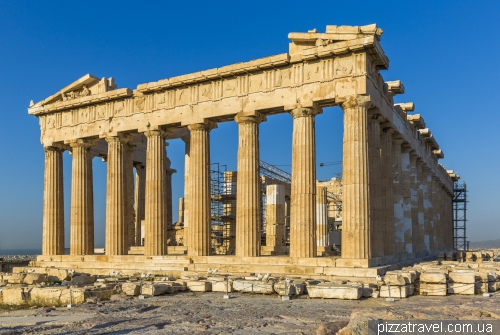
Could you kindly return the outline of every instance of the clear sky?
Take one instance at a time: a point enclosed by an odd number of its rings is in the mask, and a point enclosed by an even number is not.
[[[500,2],[496,1],[275,1],[34,1],[0,1],[0,130],[3,138],[0,153],[0,249],[41,248],[44,154],[40,141],[39,120],[27,114],[30,99],[39,102],[87,73],[100,77],[114,77],[118,86],[134,89],[142,83],[287,52],[289,32],[304,32],[314,28],[323,33],[326,25],[363,25],[375,23],[384,30],[381,43],[390,61],[390,68],[382,73],[385,80],[403,80],[407,93],[396,97],[396,102],[414,102],[445,154],[442,162],[447,169],[454,169],[467,183],[469,191],[468,236],[473,241],[500,238],[499,202],[500,198],[500,159],[498,119],[500,41],[499,32]],[[261,125],[261,158],[286,170],[290,170],[292,122],[291,116],[284,114],[271,117]],[[317,117],[317,162],[340,162],[342,155],[342,111],[338,108],[329,108]],[[229,170],[236,168],[237,128],[235,122],[227,122],[211,132],[211,161],[226,165]],[[94,158],[96,246],[104,246],[106,165]],[[172,140],[167,152],[177,173],[173,176],[174,220],[177,219],[177,200],[183,194],[183,144],[181,140]],[[71,157],[64,153],[66,234],[69,226]],[[326,180],[341,170],[340,164],[318,167],[318,179]]]

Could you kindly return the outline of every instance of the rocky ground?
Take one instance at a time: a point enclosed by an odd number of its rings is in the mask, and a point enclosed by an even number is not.
[[[284,302],[276,295],[260,295],[248,293],[232,293],[229,300],[223,299],[223,294],[217,292],[205,293],[181,292],[179,293],[147,298],[143,300],[117,295],[112,296],[112,300],[95,303],[86,303],[70,309],[66,308],[39,307],[27,310],[8,311],[0,309],[0,334],[198,334],[336,334],[340,329],[340,334],[367,334],[366,321],[372,319],[397,320],[437,320],[441,319],[464,320],[500,320],[500,294],[493,294],[492,297],[455,295],[442,297],[414,296],[388,303],[382,298],[372,298],[352,301],[328,299],[312,299],[302,298]]]

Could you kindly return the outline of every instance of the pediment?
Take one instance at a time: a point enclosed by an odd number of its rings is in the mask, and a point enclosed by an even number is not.
[[[29,107],[41,107],[47,105],[93,95],[110,91],[115,89],[116,85],[112,77],[108,78],[104,77],[100,79],[94,75],[86,74],[51,96]]]

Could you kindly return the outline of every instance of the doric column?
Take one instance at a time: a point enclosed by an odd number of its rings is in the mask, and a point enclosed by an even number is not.
[[[106,204],[106,240],[105,245],[106,255],[126,255],[128,251],[128,231],[130,227],[127,212],[127,204],[128,190],[126,170],[126,159],[128,155],[126,145],[127,140],[120,136],[113,136],[105,138],[108,144],[107,171]]]
[[[44,186],[43,228],[42,251],[42,255],[64,255],[64,207],[63,184],[63,168],[62,153],[65,150],[54,146],[44,147],[45,155]]]
[[[328,236],[328,209],[327,192],[327,188],[323,186],[317,186],[316,191],[316,234],[317,252],[318,256],[322,256],[326,252],[329,245]]]
[[[93,198],[92,171],[90,148],[93,143],[87,140],[79,139],[68,142],[72,148],[72,174],[71,197],[70,239],[70,255],[88,255],[93,254],[94,250],[93,221],[93,204],[91,203]]]
[[[383,218],[382,224],[384,225],[383,242],[385,255],[390,255],[395,254],[395,225],[393,191],[393,159],[392,152],[393,140],[392,140],[394,129],[390,127],[390,123],[384,123],[382,126],[382,130],[380,138],[381,171],[380,176],[382,211],[381,217]]]
[[[166,195],[167,217],[167,240],[170,240],[170,244],[175,241],[175,230],[173,224],[172,201],[172,174],[176,172],[176,170],[170,168],[171,164],[170,160],[166,157]]]
[[[423,238],[424,250],[429,251],[431,250],[431,240],[430,238],[432,231],[430,215],[430,210],[432,206],[429,195],[429,181],[430,175],[428,166],[424,163],[422,166],[422,181],[421,185],[422,195],[422,199],[424,222],[424,229]]]
[[[401,156],[401,173],[402,191],[403,201],[404,223],[404,235],[405,253],[413,253],[412,232],[412,204],[411,199],[412,193],[411,184],[412,186],[411,170],[411,166],[410,153],[414,151],[409,145],[403,145]]]
[[[411,209],[412,235],[411,233],[412,243],[412,248],[413,252],[420,251],[419,246],[419,236],[418,213],[418,191],[417,168],[417,160],[418,156],[412,152],[410,155],[410,191]]]
[[[191,134],[189,180],[188,182],[189,188],[187,204],[189,218],[188,241],[188,254],[191,256],[206,256],[210,255],[211,247],[210,239],[211,231],[210,204],[211,200],[210,195],[210,154],[209,133],[211,129],[216,128],[216,123],[210,122],[192,124],[188,126]]]
[[[258,112],[248,113],[241,112],[236,115],[235,120],[238,124],[238,134],[239,138],[238,142],[237,185],[236,206],[237,210],[236,215],[236,256],[243,257],[255,257],[260,256],[261,234],[261,208],[260,187],[259,164],[259,123],[265,121],[265,117]]]
[[[237,171],[226,171],[224,174],[224,196],[228,196],[227,197],[232,200],[224,202],[223,209],[224,207],[224,213],[223,222],[224,226],[223,231],[223,243],[224,249],[226,254],[234,255],[236,246],[236,199],[235,201],[237,186],[236,184],[237,180]]]
[[[273,246],[285,246],[285,239],[284,228],[285,220],[285,186],[282,184],[278,184],[274,185],[266,185],[266,208],[265,212],[266,218],[266,246],[270,247]]]
[[[127,252],[129,247],[137,245],[136,242],[136,237],[137,233],[136,230],[134,210],[135,194],[134,190],[133,155],[133,146],[128,143],[127,142],[124,146],[125,151],[124,170],[126,181],[126,219],[127,241]]]
[[[139,246],[142,245],[141,227],[141,223],[145,218],[145,197],[146,175],[146,171],[145,166],[141,163],[135,163],[134,166],[136,171],[135,182],[135,245]]]
[[[369,186],[370,182],[368,146],[368,110],[370,102],[368,97],[360,96],[351,97],[341,105],[344,112],[343,168],[342,239],[342,259],[371,259],[371,250],[370,239],[371,231]]]
[[[166,156],[165,143],[166,132],[162,130],[150,130],[145,132],[147,139],[146,166],[146,177],[145,216],[146,226],[144,240],[144,251],[146,256],[167,254],[167,246],[166,242],[167,236],[166,178],[165,165]]]
[[[183,216],[184,230],[183,245],[189,249],[189,208],[188,204],[189,194],[189,180],[190,158],[190,144],[191,136],[186,136],[181,138],[185,142],[184,169],[184,218]]]
[[[370,209],[370,218],[371,230],[370,234],[371,238],[371,257],[378,257],[384,255],[384,244],[385,224],[381,215],[382,211],[381,175],[380,136],[380,120],[378,119],[379,115],[375,113],[368,115],[368,136],[369,174],[370,180],[369,187]]]
[[[439,210],[438,203],[436,198],[436,194],[437,182],[436,184],[437,177],[433,172],[431,175],[430,190],[429,190],[432,207],[430,213],[431,225],[432,229],[431,240],[431,250],[438,250],[440,247],[438,241],[439,236],[438,233],[438,226],[437,213]]]
[[[417,201],[417,226],[416,224],[418,234],[417,235],[417,243],[418,241],[417,251],[422,251],[426,250],[424,239],[425,231],[425,215],[423,201],[424,201],[423,194],[424,183],[423,178],[423,163],[421,159],[417,157],[416,164],[416,179]]]
[[[392,157],[393,188],[394,220],[394,232],[395,250],[396,254],[400,254],[405,253],[405,230],[404,205],[402,175],[402,146],[403,140],[398,133],[393,136]]]
[[[316,257],[317,252],[316,243],[316,159],[315,132],[315,116],[322,111],[317,108],[302,108],[300,107],[289,111],[293,118],[292,168],[290,228],[290,257],[303,258]]]

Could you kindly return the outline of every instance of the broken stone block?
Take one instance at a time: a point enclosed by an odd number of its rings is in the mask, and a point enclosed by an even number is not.
[[[409,282],[408,278],[405,277],[398,273],[387,272],[384,277],[383,279],[385,284],[386,284],[390,283],[391,287],[393,285],[397,286],[396,285],[402,286],[408,284],[409,284]]]
[[[426,283],[420,283],[420,289],[419,291],[420,295],[435,296],[446,296],[447,292],[447,286],[446,284]]]
[[[450,294],[470,295],[474,295],[475,293],[475,284],[473,283],[469,283],[449,282],[448,285],[447,293]]]
[[[274,290],[278,295],[283,296],[287,296],[298,295],[302,294],[303,290],[303,288],[305,285],[297,283],[298,284],[290,283],[285,284],[285,282],[278,282],[274,284]],[[299,288],[299,290],[297,290],[297,285]]]
[[[42,274],[31,273],[26,275],[23,280],[24,284],[31,285],[35,284],[39,284],[47,281],[47,279],[46,275]]]
[[[474,284],[475,282],[475,272],[470,271],[468,272],[450,272],[449,275],[449,279],[450,283],[455,283]]]
[[[77,276],[73,277],[71,283],[74,285],[89,285],[94,283],[97,277],[91,276],[81,275],[83,276]]]
[[[488,293],[489,291],[489,287],[488,282],[476,282],[475,285],[475,294],[479,294]]]
[[[24,277],[25,279],[26,274],[22,273],[11,273],[13,274],[5,275],[3,277],[5,281],[6,279],[8,283],[11,284],[22,284],[23,282]]]
[[[447,277],[445,273],[439,272],[425,272],[420,275],[420,282],[423,283],[442,284],[446,284],[447,282]]]
[[[3,288],[2,289],[2,303],[8,305],[18,305],[22,304],[25,300],[29,300],[30,296],[30,289],[19,287],[5,287]]]
[[[355,286],[343,285],[328,283],[323,283],[313,286],[308,286],[308,294],[310,298],[326,298],[348,300],[359,300],[362,296],[362,286]]]
[[[110,300],[111,296],[115,293],[113,289],[94,289],[86,290],[79,288],[81,289],[79,289],[78,288],[73,291],[78,292],[78,290],[81,290],[84,292],[84,300],[91,298],[99,300]]]
[[[406,298],[411,295],[410,292],[410,286],[412,285],[408,285],[396,286],[390,285],[390,297],[395,298]],[[380,288],[380,297],[384,298],[388,298],[389,296],[389,286],[387,285],[382,285]]]
[[[161,295],[167,293],[173,293],[173,291],[172,286],[164,284],[155,283],[151,283],[149,282],[147,283],[143,283],[142,288],[142,294],[145,295],[150,296],[154,296]]]
[[[188,280],[190,281],[186,281],[186,285],[190,291],[197,292],[210,292],[212,289],[212,283],[208,281],[204,281]]]
[[[68,270],[62,269],[53,268],[49,268],[47,271],[47,276],[50,277],[50,276],[57,277],[57,280],[63,281],[71,279],[69,277],[69,275]]]
[[[234,280],[233,283],[233,290],[241,292],[246,292],[266,294],[270,294],[274,293],[274,282],[266,282],[250,280]]]
[[[130,296],[138,296],[140,293],[140,283],[134,282],[127,282],[122,284],[122,291],[125,295]]]
[[[373,296],[373,293],[374,289],[370,287],[362,287],[362,297],[364,297],[368,298]]]

